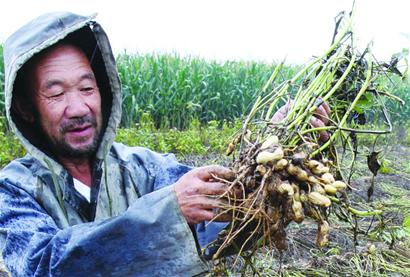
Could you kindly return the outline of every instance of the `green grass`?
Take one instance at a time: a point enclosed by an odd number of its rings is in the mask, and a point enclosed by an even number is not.
[[[171,129],[159,130],[155,129],[153,122],[146,114],[142,123],[136,128],[119,129],[117,136],[116,141],[132,146],[142,146],[158,152],[166,153],[170,152],[181,156],[188,155],[203,155],[209,152],[223,154],[233,135],[239,129],[239,123],[233,124],[224,123],[220,127],[218,122],[214,121],[209,122],[206,126],[201,125],[197,120],[193,120],[188,129],[184,130]]]
[[[17,139],[12,133],[8,132],[4,133],[0,127],[0,169],[10,162],[11,161],[15,159],[15,158],[22,157],[26,152],[25,150]],[[1,121],[0,124],[1,126]]]
[[[182,158],[186,155],[204,155],[211,152],[212,153],[222,155],[235,132],[239,129],[240,122],[232,123],[226,122],[222,124],[216,121],[212,121],[205,125],[201,125],[198,120],[192,120],[187,130],[167,129],[157,130],[152,119],[148,114],[143,114],[140,124],[133,128],[118,128],[116,141],[131,146],[142,146],[161,153],[175,153],[178,157]],[[11,132],[3,132],[0,127],[0,169],[14,159],[25,155],[25,150]]]

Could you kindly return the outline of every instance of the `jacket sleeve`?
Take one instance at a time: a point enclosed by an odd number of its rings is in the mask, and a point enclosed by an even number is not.
[[[13,276],[193,276],[207,270],[198,255],[193,236],[177,204],[173,186],[167,186],[140,198],[123,214],[105,220],[79,224],[63,229],[58,228],[51,217],[42,209],[32,196],[6,179],[0,185],[0,241],[5,262]]]
[[[139,147],[126,147],[123,145],[119,145],[124,148],[118,152],[123,152],[130,151],[134,155],[128,155],[134,157],[130,160],[134,160],[131,164],[143,164],[145,168],[149,168],[151,172],[151,175],[155,176],[152,188],[147,189],[146,187],[140,188],[140,191],[147,193],[154,190],[154,191],[174,183],[186,173],[192,169],[192,167],[179,163],[173,154],[160,154],[145,148]],[[195,230],[195,236],[200,247],[207,252],[203,253],[207,256],[211,256],[213,254],[211,249],[205,247],[217,238],[219,232],[227,226],[227,223],[223,222],[202,222],[195,225],[194,232]]]

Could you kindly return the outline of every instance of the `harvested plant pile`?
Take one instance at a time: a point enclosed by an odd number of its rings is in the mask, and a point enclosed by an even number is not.
[[[243,192],[243,196],[235,198],[224,195],[227,201],[227,205],[221,208],[220,216],[228,213],[233,220],[209,247],[214,249],[213,260],[228,254],[240,254],[249,249],[251,254],[260,246],[267,246],[282,250],[287,249],[286,228],[292,221],[300,223],[307,217],[317,221],[317,231],[316,244],[320,247],[327,245],[329,229],[328,217],[331,212],[348,221],[357,216],[376,216],[382,214],[380,210],[359,211],[350,205],[346,191],[348,186],[348,177],[343,175],[339,167],[339,156],[334,146],[336,142],[341,142],[345,148],[354,152],[355,146],[354,138],[356,133],[383,134],[391,131],[391,125],[384,104],[385,97],[395,98],[378,84],[378,78],[385,77],[390,73],[399,73],[397,69],[397,60],[393,59],[390,63],[378,63],[367,47],[362,53],[356,49],[351,24],[351,14],[341,13],[337,19],[335,33],[331,46],[323,55],[314,59],[302,69],[291,79],[274,86],[274,80],[280,75],[281,65],[277,67],[256,101],[241,130],[229,145],[227,152],[235,157],[232,167],[237,176],[234,181],[225,181],[233,188],[240,188]],[[373,110],[379,109],[383,117],[383,121],[387,127],[382,130],[363,130],[359,125],[367,116],[359,107],[365,100],[371,103]],[[331,108],[328,126],[312,127],[311,123],[317,109],[325,101]],[[283,103],[286,111],[284,119],[279,122],[274,120],[274,109]],[[331,136],[326,142],[320,141],[320,133],[325,131]],[[375,160],[371,169],[373,173],[377,172],[377,161]]]

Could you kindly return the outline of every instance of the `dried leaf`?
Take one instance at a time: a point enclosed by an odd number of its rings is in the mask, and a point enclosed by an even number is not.
[[[376,176],[381,166],[381,165],[378,160],[378,154],[381,152],[377,152],[373,151],[370,155],[367,156],[367,161],[368,167],[373,174],[374,175]]]

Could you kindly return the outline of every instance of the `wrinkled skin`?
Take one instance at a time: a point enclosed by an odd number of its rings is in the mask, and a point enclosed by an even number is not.
[[[102,125],[101,104],[100,94],[94,74],[89,64],[88,60],[82,51],[71,45],[59,45],[47,51],[37,59],[32,67],[31,74],[31,78],[33,82],[33,103],[38,113],[39,117],[38,121],[45,135],[52,144],[59,157],[75,157],[82,156],[87,157],[93,154],[97,148],[98,140]]]
[[[232,180],[234,176],[233,172],[224,167],[218,166],[207,166],[194,169],[181,177],[175,185],[175,191],[179,205],[184,216],[189,224],[195,224],[204,221],[208,221],[214,218],[215,214],[214,210],[218,208],[223,204],[223,200],[217,197],[228,191],[228,184],[217,181],[214,176],[227,180]]]
[[[102,125],[101,97],[95,76],[87,58],[81,49],[69,44],[57,44],[34,57],[28,69],[28,77],[31,101],[35,111],[28,112],[23,106],[18,104],[19,110],[25,120],[40,127],[45,139],[58,159],[72,176],[91,187],[92,181],[91,163],[98,146]]]

